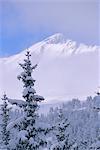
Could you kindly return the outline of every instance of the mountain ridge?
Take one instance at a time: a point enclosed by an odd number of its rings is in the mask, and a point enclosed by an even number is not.
[[[60,51],[61,53],[66,52],[67,55],[68,51],[67,50],[71,51],[69,53],[71,54],[72,53],[76,54],[79,53],[92,51],[96,51],[97,49],[97,52],[100,48],[100,46],[95,45],[91,46],[93,45],[89,45],[81,43],[79,44],[75,41],[69,39],[65,39],[67,38],[61,33],[57,33],[53,35],[48,37],[49,38],[46,38],[43,40],[34,44],[28,48],[31,52],[35,52],[35,53],[39,52],[39,53],[44,50],[46,46],[54,46],[52,45],[56,46],[57,49],[58,47],[58,51],[61,50],[63,51]],[[11,58],[15,56],[19,56],[20,54],[25,53],[27,49],[24,50],[19,53],[12,55],[8,57],[6,57],[0,58],[0,60],[4,59],[6,60],[7,58]],[[37,46],[38,44],[38,48]],[[85,51],[84,50],[85,48]]]

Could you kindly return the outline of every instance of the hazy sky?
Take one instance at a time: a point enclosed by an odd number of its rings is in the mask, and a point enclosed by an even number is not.
[[[18,52],[30,46],[36,42],[42,40],[47,37],[51,35],[59,32],[65,34],[66,38],[74,40],[78,42],[79,43],[83,42],[83,43],[95,45],[93,44],[99,44],[99,17],[100,19],[99,12],[99,5],[100,1],[98,0],[0,0],[0,56],[10,55]]]

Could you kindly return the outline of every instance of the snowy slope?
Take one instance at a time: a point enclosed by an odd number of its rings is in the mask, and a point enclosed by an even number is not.
[[[55,103],[55,101],[60,100],[66,100],[73,97],[77,97],[82,98],[89,95],[93,95],[95,91],[99,85],[99,53],[100,47],[98,46],[88,46],[84,44],[78,44],[74,41],[70,40],[66,40],[66,39],[62,34],[58,33],[40,42],[35,44],[28,49],[30,50],[32,55],[31,60],[32,58],[32,63],[38,63],[38,67],[34,73],[33,75],[36,80],[36,82],[35,86],[38,94],[42,95],[46,98],[49,103],[52,99]],[[16,79],[17,75],[21,72],[20,67],[18,64],[20,62],[25,58],[25,54],[26,50],[25,50],[20,53],[16,55],[8,57],[9,58],[0,58],[0,95],[2,95],[3,91],[7,91],[6,92],[9,97],[16,98],[21,98],[22,84]]]

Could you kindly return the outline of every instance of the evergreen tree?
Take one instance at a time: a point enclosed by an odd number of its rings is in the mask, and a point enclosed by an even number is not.
[[[1,116],[2,120],[2,125],[1,123],[2,132],[1,130],[2,136],[2,142],[3,140],[2,144],[3,144],[5,148],[9,150],[9,144],[10,136],[9,138],[10,134],[8,130],[7,132],[7,127],[9,120],[9,112],[10,108],[9,110],[7,100],[8,99],[6,95],[7,94],[4,94],[2,99],[3,101],[3,103],[1,107],[1,114],[2,118]]]
[[[93,108],[95,112],[97,117],[99,118],[100,106],[100,91],[98,91],[97,94],[98,95],[94,97],[94,107]],[[97,133],[97,136],[95,141],[94,141],[90,147],[90,150],[99,150],[100,148],[100,125]]]
[[[55,127],[55,131],[56,141],[54,145],[52,147],[51,145],[51,150],[69,150],[71,146],[69,143],[69,133],[67,133],[66,129],[68,128],[69,124],[67,118],[66,120],[63,114],[62,109],[60,109],[59,112],[58,118],[58,122]]]
[[[18,136],[19,140],[17,145],[16,150],[35,150],[39,149],[46,144],[46,143],[42,136],[42,132],[43,132],[42,128],[38,127],[37,128],[36,121],[38,116],[37,112],[38,108],[38,102],[40,102],[44,100],[44,98],[42,96],[36,95],[36,90],[35,92],[34,85],[35,81],[32,77],[32,74],[33,70],[37,67],[37,63],[35,66],[32,66],[30,59],[30,55],[31,56],[29,51],[27,51],[26,58],[25,60],[24,58],[24,62],[23,64],[19,64],[23,70],[23,72],[18,77],[19,80],[22,80],[23,84],[23,89],[24,87],[23,93],[23,97],[25,100],[25,106],[23,107],[24,109],[25,114],[24,119],[21,124],[20,127],[19,135]]]

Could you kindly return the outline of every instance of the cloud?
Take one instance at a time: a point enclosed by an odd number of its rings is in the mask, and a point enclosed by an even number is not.
[[[19,1],[8,0],[10,1],[4,1],[2,6],[3,8],[3,16],[6,16],[2,20],[4,28],[6,28],[6,32],[9,34],[14,35],[12,34],[17,34],[18,31],[22,30],[26,32],[29,32],[34,34],[36,31],[44,29],[46,31],[61,32],[65,34],[68,37],[78,40],[79,38],[85,40],[91,41],[100,39],[99,38],[99,32],[98,34],[99,26],[99,22],[98,24],[99,18],[99,12],[98,14],[99,8],[99,2],[96,0],[80,0],[82,1],[76,0],[70,0],[72,1],[66,0],[53,0],[47,0],[49,1],[43,0],[35,0],[23,1],[17,0]]]

